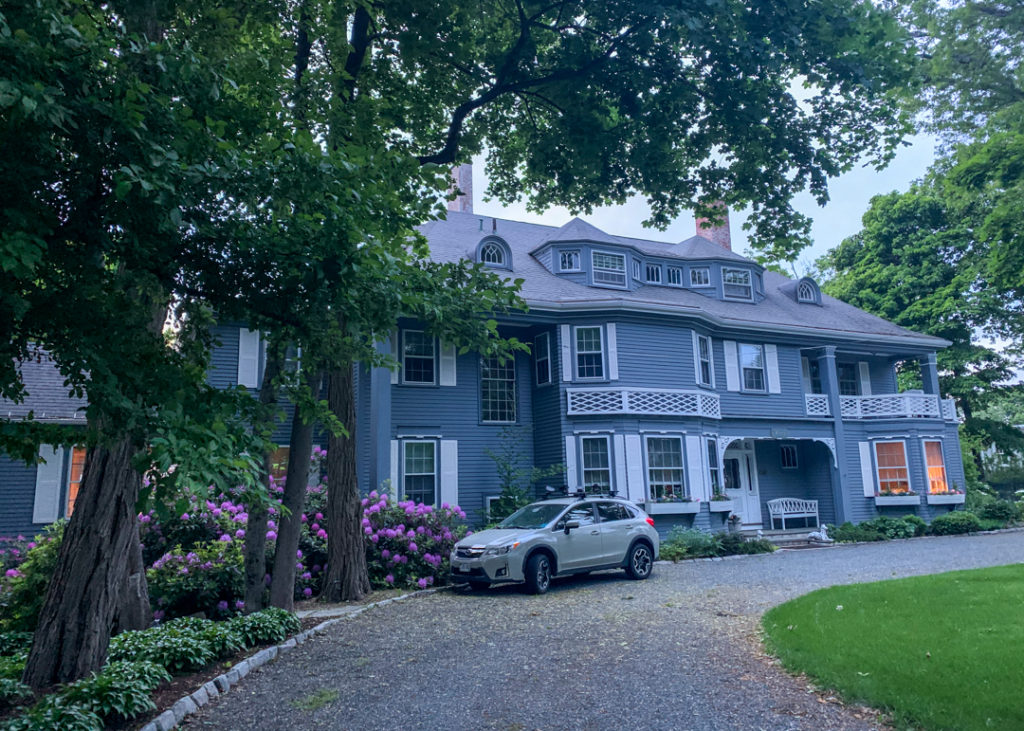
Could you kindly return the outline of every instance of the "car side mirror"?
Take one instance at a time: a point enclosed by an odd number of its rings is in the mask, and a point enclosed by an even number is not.
[[[564,530],[565,534],[568,535],[571,529],[575,529],[580,527],[579,521],[574,520],[566,522]]]

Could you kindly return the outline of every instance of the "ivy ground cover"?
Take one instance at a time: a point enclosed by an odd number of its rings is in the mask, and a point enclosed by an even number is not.
[[[1024,563],[1015,565],[832,588],[813,592],[768,611],[763,620],[767,645],[789,670],[805,673],[821,684],[839,691],[846,699],[888,710],[898,723],[933,729],[1024,729],[1024,703],[1019,690],[1024,687],[1024,624],[1020,620],[1024,599]]]

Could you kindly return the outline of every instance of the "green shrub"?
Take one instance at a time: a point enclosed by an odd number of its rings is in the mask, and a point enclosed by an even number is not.
[[[143,661],[153,662],[176,674],[201,669],[215,660],[217,655],[211,643],[205,638],[188,627],[175,627],[170,621],[168,624],[140,631],[130,631],[124,632],[111,639],[108,658],[111,662],[126,661],[136,662]]]
[[[982,531],[991,531],[1000,530],[1006,527],[1006,525],[1003,521],[995,520],[979,519]]]
[[[979,531],[983,528],[979,519],[975,514],[964,511],[954,511],[937,517],[931,522],[930,531],[931,535],[953,535]]]
[[[1020,512],[1015,504],[1005,500],[995,500],[981,505],[976,512],[979,518],[990,521],[999,521],[1003,525],[1017,521],[1020,517]]]
[[[156,710],[150,694],[162,683],[171,679],[165,668],[153,662],[132,662],[120,661],[110,663],[99,672],[68,685],[59,693],[67,702],[87,708],[105,720],[129,719],[146,712]]]
[[[46,533],[35,540],[36,545],[29,550],[24,561],[17,567],[17,575],[7,581],[6,588],[0,590],[0,630],[30,632],[35,630],[48,586],[54,571],[66,521],[58,521],[47,528]]]
[[[913,537],[915,534],[915,527],[907,521],[901,519],[882,515],[860,524],[862,529],[875,531],[885,539],[899,539]]]
[[[886,536],[874,528],[865,524],[855,525],[849,522],[845,522],[839,526],[829,526],[828,534],[837,542],[869,542],[886,540]]]
[[[209,645],[216,658],[221,659],[231,656],[245,647],[245,641],[243,636],[232,628],[228,622],[218,622],[196,617],[182,617],[171,620],[164,624],[163,628],[171,631],[190,634]]]
[[[218,540],[199,543],[188,549],[177,546],[156,560],[147,571],[147,580],[151,597],[155,597],[158,608],[155,617],[180,617],[202,612],[210,616],[226,616],[234,606],[236,599],[244,593],[244,575],[241,539],[224,542]]]
[[[679,543],[674,543],[662,542],[660,547],[659,554],[660,559],[675,562],[682,560],[688,557],[687,552],[685,547]]]
[[[31,698],[33,694],[30,688],[16,679],[4,678],[0,678],[0,710],[6,707],[16,705],[26,700]]]
[[[913,535],[916,536],[924,536],[927,532],[928,525],[925,520],[915,514],[906,514],[899,519],[912,526],[914,530]]]
[[[740,533],[716,533],[715,537],[719,545],[719,555],[747,555],[773,552],[776,548],[769,540],[761,538],[747,538]]]
[[[5,722],[4,731],[52,731],[56,729],[63,731],[103,731],[105,725],[101,717],[90,708],[70,702],[58,693],[44,696],[42,700],[20,716]]]
[[[675,525],[660,546],[660,557],[666,560],[677,561],[687,558],[701,558],[731,555],[764,553],[774,551],[776,547],[765,539],[749,539],[740,533],[719,532],[714,534],[695,529],[686,529]]]
[[[291,633],[298,632],[301,628],[301,622],[296,616],[285,610],[277,608],[270,608],[248,615],[238,616],[231,619],[227,623],[233,631],[240,635],[247,646],[283,641]]]

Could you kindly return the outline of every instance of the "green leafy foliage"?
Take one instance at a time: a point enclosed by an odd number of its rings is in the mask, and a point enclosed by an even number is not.
[[[913,536],[919,537],[925,535],[928,529],[928,523],[922,518],[914,514],[906,514],[899,519],[913,527]]]
[[[696,529],[687,529],[674,525],[666,539],[661,542],[659,553],[661,559],[676,561],[688,558],[700,558],[747,554],[769,553],[775,550],[775,546],[767,539],[749,539],[739,533],[730,533],[726,532],[710,533]]]
[[[179,620],[173,620],[165,625],[139,631],[124,632],[111,639],[108,655],[111,662],[124,661],[144,661],[156,663],[175,674],[201,669],[216,659],[214,648],[208,640],[188,626],[174,627],[173,623]]]
[[[1016,504],[1005,500],[994,500],[983,505],[978,509],[977,514],[980,519],[999,522],[1005,525],[1009,523],[1015,522],[1020,519],[1020,510]]]
[[[149,696],[163,682],[169,681],[171,676],[163,666],[152,662],[112,662],[90,677],[71,683],[60,692],[65,701],[89,709],[105,720],[129,719],[157,708]]]
[[[0,710],[2,710],[7,706],[16,705],[24,701],[33,697],[31,689],[24,685],[19,680],[6,677],[0,677]]]
[[[66,521],[58,521],[47,528],[45,533],[36,539],[36,545],[28,551],[24,560],[17,569],[18,575],[9,579],[0,579],[0,622],[0,628],[12,631],[29,632],[34,631],[50,579],[56,566],[60,546]]]
[[[953,535],[979,531],[982,527],[978,516],[966,511],[954,511],[935,517],[930,526],[930,534],[939,536],[946,535]]]
[[[245,644],[249,646],[283,641],[288,635],[297,632],[301,629],[301,623],[295,615],[282,609],[276,608],[271,608],[247,615],[241,615],[231,619],[227,624],[231,630],[243,638]]]
[[[233,610],[235,602],[244,593],[244,574],[241,542],[236,540],[225,542],[213,540],[195,543],[188,549],[177,546],[156,560],[147,571],[147,580],[151,596],[155,598],[160,617],[177,617],[203,612],[212,616]]]

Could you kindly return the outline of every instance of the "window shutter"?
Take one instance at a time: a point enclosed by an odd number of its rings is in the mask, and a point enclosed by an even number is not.
[[[565,450],[566,482],[569,492],[574,491],[579,485],[577,473],[576,444],[575,436],[570,435],[565,437]]]
[[[875,478],[871,458],[871,446],[869,442],[863,441],[858,443],[859,445],[862,481],[863,485],[863,493],[865,497],[872,498],[875,496]]]
[[[389,336],[390,352],[392,356],[398,363],[400,368],[402,362],[401,354],[399,351],[399,335],[397,330],[392,332]],[[399,369],[397,368],[390,372],[390,380],[391,384],[397,384],[399,381]]]
[[[617,336],[615,323],[607,323],[607,348],[608,372],[610,381],[619,379],[617,356]]]
[[[810,372],[810,365],[808,357],[801,357],[803,386],[805,394],[811,394],[813,391],[813,385]]]
[[[624,436],[620,434],[615,434],[612,438],[614,477],[612,488],[619,494],[628,493],[627,462],[626,460]]]
[[[257,388],[259,384],[259,364],[260,334],[258,330],[250,330],[246,328],[239,328],[237,383],[248,388]]]
[[[390,496],[397,501],[399,493],[399,444],[398,440],[390,440]]]
[[[702,445],[699,436],[689,434],[685,439],[685,444],[688,490],[691,497],[707,502],[710,498],[704,466]]]
[[[457,505],[459,500],[458,485],[458,440],[440,440],[440,473],[441,477],[440,492],[440,501],[451,506]]]
[[[695,380],[695,383],[699,385],[701,383],[700,378],[701,369],[698,336],[696,331],[691,331],[692,339],[693,361],[695,372],[694,376]]]
[[[441,386],[456,386],[456,375],[457,353],[455,346],[442,342],[440,348],[439,382]]]
[[[572,341],[571,343],[572,331],[570,325],[560,325],[560,340],[561,362],[562,381],[568,383],[573,380],[572,375],[573,371],[572,358]]]
[[[716,388],[715,366],[714,361],[715,357],[714,354],[714,340],[710,335],[708,336],[709,362],[709,366],[712,388]]]
[[[626,493],[627,499],[635,503],[642,503],[646,498],[645,482],[643,465],[641,436],[637,434],[627,434],[624,438],[626,465]]]
[[[727,381],[727,390],[732,391],[739,391],[740,387],[737,347],[736,341],[723,340]]]
[[[781,393],[781,384],[778,361],[777,346],[773,344],[765,344],[765,354],[767,377],[768,387],[769,393]]]
[[[860,386],[860,395],[871,395],[870,367],[868,362],[862,361],[858,363]]]
[[[64,449],[49,445],[40,445],[39,456],[47,462],[36,465],[36,480],[32,523],[51,523],[57,520],[59,516],[59,505],[63,476]]]

